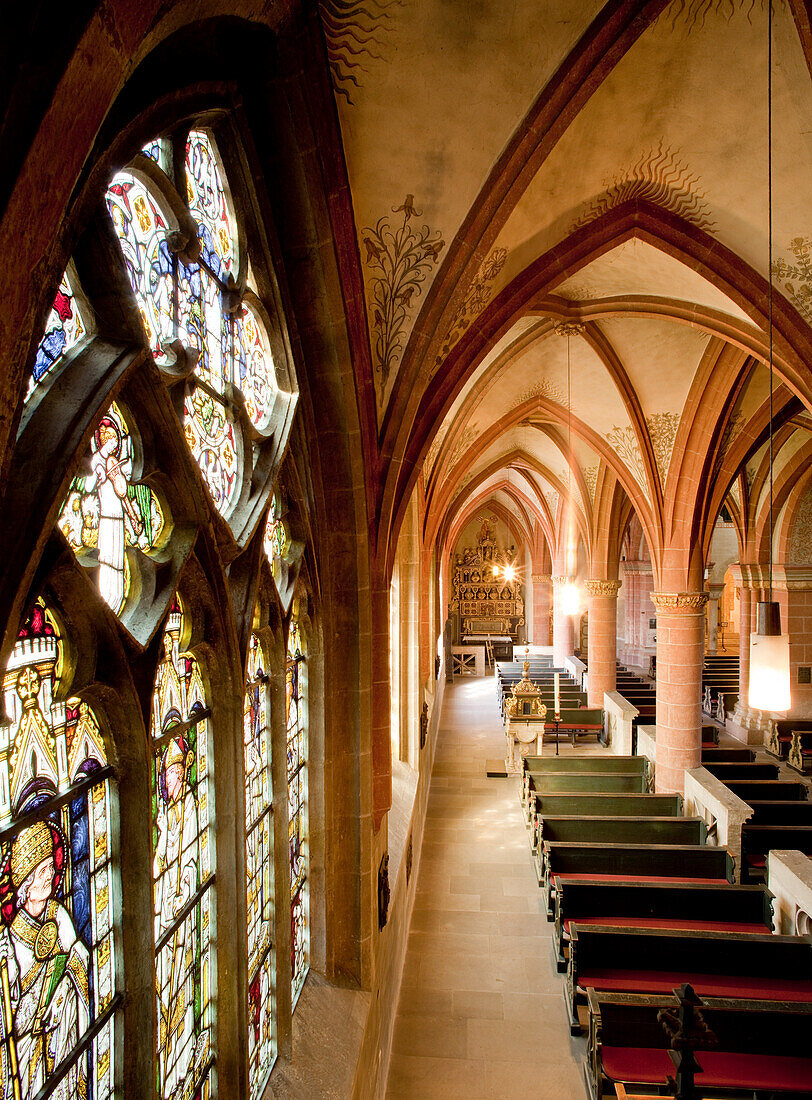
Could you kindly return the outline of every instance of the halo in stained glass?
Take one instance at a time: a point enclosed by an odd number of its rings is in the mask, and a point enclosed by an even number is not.
[[[185,1096],[207,1097],[211,1094],[214,1054],[214,925],[213,848],[209,831],[212,814],[209,767],[209,714],[200,667],[195,657],[181,648],[186,632],[183,608],[177,600],[169,614],[164,636],[164,654],[157,671],[153,696],[150,734],[153,748],[152,789],[154,862],[153,870],[158,1016],[158,1094],[164,1100]]]
[[[60,283],[52,309],[46,322],[45,332],[38,346],[33,369],[26,397],[27,401],[39,384],[43,382],[63,355],[86,335],[87,327],[83,320],[75,289],[72,285],[74,278],[65,272]]]
[[[256,1100],[261,1095],[275,1056],[273,921],[273,823],[271,793],[270,744],[268,721],[268,679],[261,645],[256,634],[252,634],[249,648],[244,706],[244,751],[246,838],[246,887],[248,955],[248,1036],[249,1078],[252,1100]]]
[[[107,188],[106,201],[122,251],[129,280],[136,297],[148,343],[156,357],[163,357],[165,345],[175,338],[174,310],[173,306],[174,288],[173,271],[175,262],[167,244],[167,236],[171,229],[168,218],[164,216],[153,193],[134,174],[124,171],[118,173]]]
[[[219,159],[212,139],[204,130],[193,130],[188,135],[186,149],[187,198],[191,212],[199,224],[199,233],[204,257],[218,276],[223,279],[233,272],[236,264],[237,231],[219,164]]]
[[[77,556],[87,564],[98,564],[98,583],[101,596],[116,614],[121,613],[130,592],[131,580],[126,547],[136,548],[147,554],[162,545],[166,537],[164,514],[156,494],[145,484],[133,483],[133,437],[121,408],[114,402],[99,424],[94,434],[88,459],[89,472],[73,479],[57,523]]]
[[[254,310],[246,301],[243,307],[243,316],[234,320],[234,382],[241,390],[244,396],[249,417],[256,428],[261,430],[266,426],[276,388],[272,354],[264,326]]]
[[[26,616],[3,676],[4,705],[10,723],[2,730],[7,749],[0,754],[0,808],[7,838],[0,852],[0,936],[5,948],[0,962],[6,1019],[13,1018],[10,1032],[4,1024],[0,1038],[0,1064],[5,1096],[34,1097],[45,1091],[61,1100],[79,1096],[105,1100],[113,1095],[116,962],[114,935],[115,892],[112,871],[111,789],[104,741],[94,712],[80,697],[59,701],[64,645],[57,621],[41,597]],[[98,1034],[85,1047],[81,1040],[95,1026]],[[59,1022],[45,1030],[37,1022],[45,1017]],[[69,799],[58,797],[75,790]]]

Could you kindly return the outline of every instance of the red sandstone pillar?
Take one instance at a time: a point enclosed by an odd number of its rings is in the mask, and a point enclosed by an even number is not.
[[[740,587],[738,591],[739,597],[739,706],[748,707],[749,679],[750,637],[752,625],[753,590],[748,587]]]
[[[554,594],[553,646],[554,652],[554,665],[558,668],[564,667],[564,659],[573,655],[574,651],[574,645],[573,616],[564,614],[561,608],[561,590],[572,578],[565,576],[553,577]]]
[[[590,579],[585,584],[589,599],[588,662],[588,702],[590,707],[603,707],[603,695],[616,689],[616,659],[617,594],[622,581]]]
[[[704,650],[704,609],[709,594],[703,592],[687,593],[652,593],[651,598],[657,611],[656,747],[656,791],[684,793],[684,771],[700,766],[702,731],[701,685]]]
[[[532,574],[531,578],[533,585],[533,612],[532,639],[534,644],[546,646],[550,644],[550,613],[552,594],[552,576],[543,574]]]

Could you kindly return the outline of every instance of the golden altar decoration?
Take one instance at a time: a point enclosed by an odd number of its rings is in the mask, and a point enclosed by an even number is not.
[[[524,625],[524,603],[521,593],[521,580],[515,575],[509,579],[505,575],[504,563],[500,558],[495,535],[495,518],[482,517],[477,545],[465,548],[454,560],[450,611],[459,615],[461,634],[486,634],[516,637],[519,626]]]

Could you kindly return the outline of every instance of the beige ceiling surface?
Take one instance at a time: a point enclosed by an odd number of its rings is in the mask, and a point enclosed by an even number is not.
[[[556,288],[555,294],[570,300],[581,301],[611,297],[641,296],[685,301],[727,314],[741,321],[749,322],[749,316],[725,294],[702,276],[679,261],[644,241],[634,238],[623,243],[584,267],[578,274],[566,280]]]

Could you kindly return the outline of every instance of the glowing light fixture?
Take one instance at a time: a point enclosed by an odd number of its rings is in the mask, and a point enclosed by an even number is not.
[[[560,597],[560,603],[562,614],[573,616],[579,614],[580,608],[580,594],[577,586],[572,580],[568,580],[561,588]]]
[[[785,712],[791,707],[789,637],[781,632],[779,603],[773,600],[773,545],[774,537],[773,514],[773,341],[772,213],[772,2],[768,6],[768,203],[769,345],[769,600],[757,604],[757,632],[750,635],[750,660],[748,702],[751,708],[775,712]]]
[[[504,567],[504,578],[508,581],[514,581],[516,574],[516,570],[512,565],[508,565]]]

